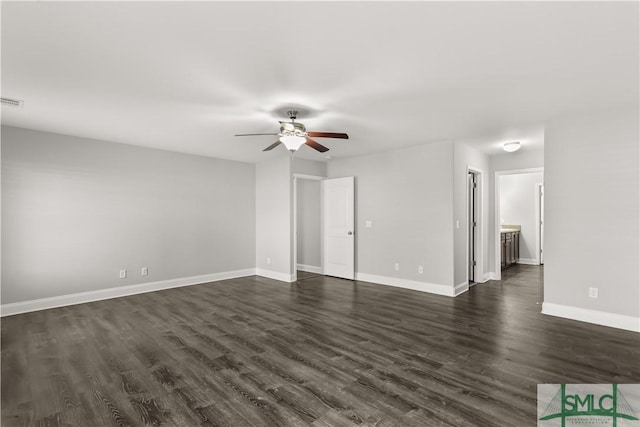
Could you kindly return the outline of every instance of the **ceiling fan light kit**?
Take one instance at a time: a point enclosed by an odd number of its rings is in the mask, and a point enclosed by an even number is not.
[[[279,141],[283,143],[288,150],[294,152],[299,149],[302,144],[306,143],[306,138],[302,136],[292,135],[284,135],[279,138]]]
[[[293,155],[302,145],[306,145],[322,153],[328,151],[329,149],[313,140],[309,137],[321,137],[328,138],[349,139],[348,135],[344,133],[316,132],[308,132],[303,124],[295,121],[297,117],[298,111],[290,109],[287,113],[291,121],[289,122],[280,121],[280,133],[250,134],[238,134],[234,136],[275,135],[279,136],[279,140],[262,150],[268,152],[282,143]]]

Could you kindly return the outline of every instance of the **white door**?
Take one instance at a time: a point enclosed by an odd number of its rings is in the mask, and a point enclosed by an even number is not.
[[[337,277],[353,280],[355,271],[354,262],[354,176],[345,178],[329,179],[323,181],[324,219],[323,234],[324,246],[324,274]]]

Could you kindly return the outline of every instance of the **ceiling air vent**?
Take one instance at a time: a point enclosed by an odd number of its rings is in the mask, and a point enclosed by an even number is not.
[[[24,105],[24,101],[20,100],[2,97],[1,99],[0,97],[0,104],[4,106],[8,106],[22,108]]]

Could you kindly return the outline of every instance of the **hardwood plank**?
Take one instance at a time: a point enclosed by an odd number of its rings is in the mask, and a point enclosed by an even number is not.
[[[27,426],[345,426],[349,425],[404,426],[495,426],[507,418],[512,425],[535,425],[536,393],[538,383],[640,383],[640,335],[630,332],[541,315],[542,267],[516,265],[503,272],[503,281],[477,285],[456,299],[368,283],[304,274],[297,283],[288,284],[256,276],[174,289],[2,318],[2,427]]]

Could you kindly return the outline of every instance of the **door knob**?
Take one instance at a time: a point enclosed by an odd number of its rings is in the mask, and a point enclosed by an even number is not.
[[[354,232],[350,231],[349,230],[348,235],[352,235],[353,233]]]

